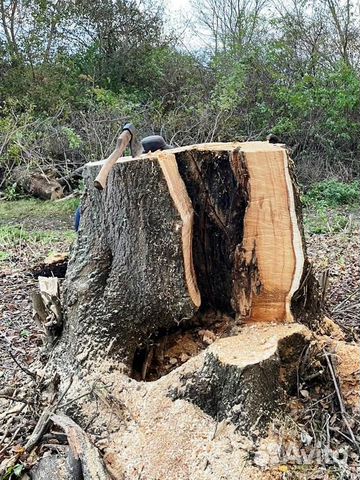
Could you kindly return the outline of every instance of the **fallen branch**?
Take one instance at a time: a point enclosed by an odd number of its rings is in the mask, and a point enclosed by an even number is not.
[[[42,413],[35,427],[33,432],[25,445],[25,451],[30,452],[32,449],[38,442],[47,428],[50,426],[50,416],[53,414],[52,409],[46,408]]]
[[[338,400],[340,408],[340,412],[342,416],[344,422],[348,430],[352,442],[356,447],[360,451],[359,445],[356,439],[352,429],[349,423],[347,418],[347,414],[342,397],[341,391],[336,376],[334,368],[332,363],[331,356],[328,352],[324,351],[324,355],[326,359],[329,370],[334,386]]]
[[[21,364],[14,355],[11,350],[12,349],[12,345],[11,343],[1,331],[0,334],[5,341],[7,345],[7,350],[11,358],[20,369],[34,380],[36,381],[36,374],[32,372],[26,367]]]
[[[51,414],[51,421],[62,429],[67,436],[70,449],[69,453],[71,457],[72,463],[79,464],[79,469],[85,478],[100,480],[109,480],[110,478],[103,464],[99,453],[97,449],[90,441],[88,436],[82,428],[71,419],[65,415],[55,414]]]

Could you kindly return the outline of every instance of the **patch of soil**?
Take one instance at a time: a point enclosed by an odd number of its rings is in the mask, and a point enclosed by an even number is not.
[[[319,280],[328,273],[328,281],[325,296],[325,306],[327,310],[328,316],[338,323],[348,334],[348,338],[359,339],[360,335],[360,325],[358,312],[360,301],[360,265],[359,261],[360,241],[360,223],[356,222],[350,232],[343,231],[338,233],[329,234],[307,235],[307,249],[309,258],[313,263],[316,275]]]
[[[9,258],[0,262],[0,384],[0,464],[5,459],[15,454],[28,438],[34,427],[42,410],[42,396],[41,385],[42,379],[44,330],[34,322],[32,316],[31,292],[38,289],[38,281],[32,271],[37,265],[37,273],[45,273],[39,270],[39,263],[49,268],[44,261],[51,251],[69,251],[69,241],[65,239],[51,244],[39,241],[33,241],[28,243],[24,241],[6,248]],[[28,231],[56,231],[65,232],[72,228],[70,220],[32,218],[30,214],[28,218],[20,222],[10,219],[6,221],[2,220],[2,224],[24,227]]]

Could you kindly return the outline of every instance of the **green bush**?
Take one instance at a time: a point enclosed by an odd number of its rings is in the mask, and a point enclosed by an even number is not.
[[[354,181],[351,183],[345,183],[335,180],[326,180],[313,185],[309,191],[303,196],[304,204],[308,206],[315,206],[319,205],[333,207],[344,205],[352,205],[359,204],[360,186],[360,181]]]

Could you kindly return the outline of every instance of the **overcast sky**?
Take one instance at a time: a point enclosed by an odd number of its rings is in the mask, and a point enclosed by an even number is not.
[[[190,9],[190,4],[189,0],[164,0],[164,3],[169,12],[174,13],[184,10],[186,10],[185,11]]]
[[[169,26],[176,29],[176,31],[180,33],[179,45],[182,43],[184,48],[190,50],[197,50],[206,46],[206,42],[204,40],[204,35],[196,35],[196,28],[194,28],[194,13],[191,6],[191,0],[163,0],[165,8],[165,11],[169,19]]]

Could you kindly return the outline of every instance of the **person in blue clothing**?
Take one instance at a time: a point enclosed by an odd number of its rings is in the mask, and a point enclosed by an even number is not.
[[[158,135],[152,135],[142,139],[141,142],[143,149],[143,153],[153,152],[159,150],[171,149],[173,147],[167,144],[162,136]],[[79,206],[75,212],[74,221],[74,228],[77,233],[80,227],[81,215],[81,207]]]
[[[81,207],[79,206],[76,211],[75,213],[74,220],[74,228],[77,233],[78,231],[80,226],[81,212]]]

